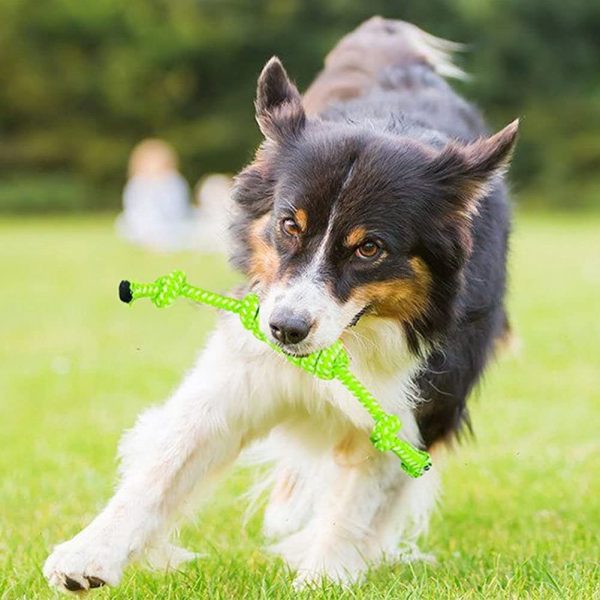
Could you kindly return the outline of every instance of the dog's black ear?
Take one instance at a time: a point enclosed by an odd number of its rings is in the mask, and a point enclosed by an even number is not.
[[[472,217],[476,213],[480,203],[490,189],[495,178],[503,173],[508,166],[518,133],[518,119],[491,137],[479,139],[466,145],[455,142],[449,144],[426,165],[428,182],[433,184],[432,197],[428,206],[428,213],[433,220],[432,227],[436,244],[454,257],[455,264],[463,264],[465,258],[471,253],[473,240]]]
[[[264,136],[275,141],[283,141],[288,138],[298,136],[301,132],[305,125],[306,117],[302,104],[301,97],[296,87],[290,80],[280,60],[276,57],[272,57],[263,68],[258,80],[256,105],[256,119]]]
[[[508,167],[517,137],[519,125],[519,121],[515,120],[497,133],[487,138],[481,138],[466,145],[451,143],[429,164],[430,174],[438,184],[442,186],[447,209],[469,216],[475,212],[480,201],[488,190],[495,177],[502,174]]]

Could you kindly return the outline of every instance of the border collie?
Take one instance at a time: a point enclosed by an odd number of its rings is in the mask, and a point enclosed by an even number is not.
[[[450,60],[456,45],[429,35],[409,23],[375,17],[342,39],[326,59],[324,69],[302,97],[277,58],[269,60],[258,79],[256,117],[264,138],[253,162],[236,177],[232,263],[246,274],[249,288],[260,294],[260,328],[287,353],[304,356],[341,338],[351,357],[352,368],[385,409],[398,415],[404,424],[401,435],[415,445],[434,451],[470,424],[465,402],[509,325],[504,305],[509,209],[504,176],[517,134],[517,121],[490,137],[477,110],[458,96],[443,78],[464,75]],[[120,445],[121,477],[116,493],[93,522],[71,540],[57,546],[44,565],[44,573],[52,586],[73,591],[118,584],[127,563],[144,557],[154,568],[173,568],[196,555],[171,543],[169,535],[197,496],[250,445],[272,464],[272,489],[265,513],[264,530],[274,549],[296,573],[296,586],[327,578],[343,583],[359,580],[371,564],[419,556],[414,540],[424,531],[436,497],[438,474],[435,467],[418,480],[407,477],[394,455],[377,453],[368,440],[373,421],[340,383],[319,381],[293,366],[245,331],[235,316],[223,315],[195,366],[167,402],[142,414]]]

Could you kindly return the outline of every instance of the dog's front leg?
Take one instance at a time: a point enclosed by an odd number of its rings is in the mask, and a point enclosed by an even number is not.
[[[401,502],[404,513],[421,512],[414,504],[429,504],[427,493],[432,488],[428,483],[431,473],[418,480],[412,480],[403,472],[395,455],[380,453],[373,447],[365,431],[353,431],[338,442],[329,461],[322,461],[320,470],[316,470],[310,479],[300,482],[305,488],[293,491],[310,497],[313,505],[313,515],[303,528],[272,546],[273,550],[281,555],[290,566],[297,569],[295,584],[298,588],[320,582],[324,578],[346,584],[360,580],[370,565],[379,563],[385,556],[394,552],[400,557],[397,547],[400,535],[401,517],[393,512],[395,503]],[[406,495],[406,488],[416,484],[420,486],[411,494]],[[402,516],[409,519],[411,513]]]
[[[127,563],[140,556],[145,549],[161,540],[165,543],[169,528],[196,486],[221,471],[236,458],[244,444],[265,432],[276,411],[269,404],[269,396],[254,375],[254,371],[262,366],[267,348],[244,333],[229,321],[220,325],[194,369],[170,399],[161,407],[152,409],[142,415],[133,429],[125,435],[121,448],[122,478],[115,495],[92,523],[72,539],[56,547],[44,565],[44,574],[52,586],[69,590],[90,589],[104,584],[117,585]],[[182,550],[169,546],[164,560],[176,562],[184,557]]]

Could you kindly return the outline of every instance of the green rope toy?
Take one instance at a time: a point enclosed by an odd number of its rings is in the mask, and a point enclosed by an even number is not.
[[[352,393],[365,408],[373,419],[375,424],[369,439],[380,452],[392,451],[400,458],[402,467],[407,474],[415,478],[420,476],[431,467],[431,461],[428,453],[416,448],[406,441],[397,437],[402,425],[398,416],[384,412],[374,397],[350,371],[348,354],[339,340],[327,348],[302,357],[291,356],[285,353],[277,346],[271,343],[260,329],[258,324],[259,300],[256,294],[250,293],[240,299],[223,296],[191,285],[187,282],[185,274],[178,270],[168,275],[160,277],[153,283],[145,284],[126,281],[121,282],[119,288],[119,298],[126,303],[130,303],[140,298],[150,298],[153,304],[159,308],[169,306],[177,297],[184,297],[196,302],[238,314],[243,327],[251,332],[259,340],[266,343],[290,362],[318,378],[325,380],[337,379]]]

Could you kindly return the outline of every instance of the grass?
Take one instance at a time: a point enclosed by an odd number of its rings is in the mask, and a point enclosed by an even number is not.
[[[472,405],[477,438],[449,457],[445,471],[445,496],[423,548],[438,555],[439,565],[388,565],[373,571],[364,585],[347,590],[328,586],[298,595],[305,598],[590,598],[599,597],[598,547],[600,487],[598,473],[600,386],[600,220],[596,217],[518,217],[511,260],[511,314],[522,341],[520,354],[500,360],[489,372]],[[55,598],[44,582],[39,569],[52,545],[75,534],[110,496],[115,476],[115,448],[122,430],[132,424],[139,410],[166,397],[190,363],[215,318],[209,309],[193,311],[184,302],[160,314],[143,302],[130,311],[116,299],[116,282],[125,275],[147,280],[176,266],[186,269],[194,280],[219,291],[236,279],[220,258],[190,255],[151,256],[116,242],[107,219],[58,218],[50,220],[0,220],[0,335],[0,598]],[[128,570],[119,589],[98,591],[97,598],[292,598],[291,576],[281,564],[262,552],[258,517],[242,528],[243,503],[239,498],[249,474],[239,471],[231,475],[196,520],[182,531],[183,546],[207,553],[206,558],[167,577],[134,567]]]

